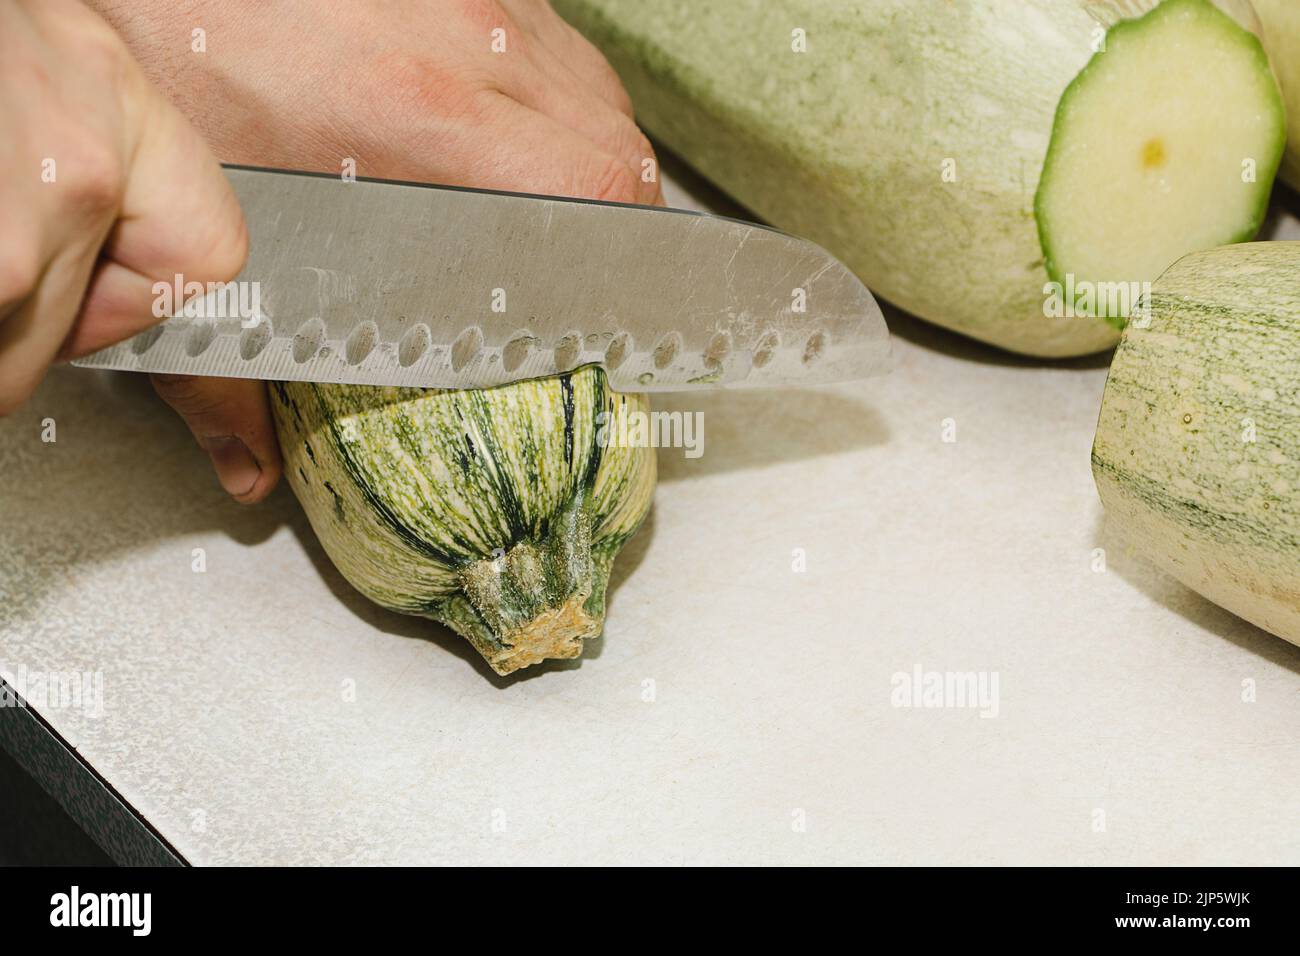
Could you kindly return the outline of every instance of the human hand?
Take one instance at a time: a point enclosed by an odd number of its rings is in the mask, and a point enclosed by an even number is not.
[[[154,282],[180,275],[201,283],[226,281],[238,274],[247,252],[243,218],[232,190],[202,139],[145,78],[121,40],[103,20],[74,0],[0,0],[0,166],[6,173],[0,180],[0,415],[14,410],[30,396],[53,360],[82,355],[130,336],[153,323]]]
[[[222,160],[241,164],[342,173],[350,162],[356,175],[640,203],[662,203],[653,149],[633,121],[630,100],[602,55],[557,16],[544,0],[441,0],[324,4],[302,0],[191,0],[90,0],[123,35],[149,75],[196,125]],[[278,476],[279,457],[262,382],[156,375],[157,390],[182,414],[201,443],[212,436],[237,437],[248,450],[226,447],[225,471],[249,486],[238,500],[255,501],[268,493]]]

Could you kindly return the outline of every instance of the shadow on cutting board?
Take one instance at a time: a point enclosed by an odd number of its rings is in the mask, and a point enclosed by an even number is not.
[[[604,634],[585,642],[582,656],[572,660],[554,660],[531,666],[508,676],[497,675],[467,640],[447,627],[431,619],[402,614],[380,607],[351,586],[330,560],[290,492],[282,486],[272,495],[276,499],[287,499],[285,505],[291,512],[288,524],[321,578],[340,603],[367,626],[387,634],[429,642],[466,662],[495,687],[503,689],[548,673],[579,668],[584,660],[598,658],[603,650]],[[617,613],[617,590],[644,557],[652,534],[654,513],[652,509],[642,526],[619,553],[610,578],[607,600],[609,614]]]
[[[10,491],[0,503],[0,530],[14,535],[18,547],[0,555],[0,586],[16,595],[0,604],[0,622],[17,619],[41,605],[50,591],[73,587],[78,570],[108,563],[125,551],[150,548],[161,542],[186,542],[214,530],[249,548],[267,541],[286,523],[292,526],[337,596],[359,616],[390,632],[434,640],[466,659],[502,686],[518,678],[497,678],[462,638],[431,622],[382,611],[347,585],[320,549],[295,499],[284,484],[261,505],[246,507],[231,502],[218,487],[209,464],[180,419],[157,398],[145,376],[58,367],[51,372],[26,407],[0,423],[0,474]],[[807,393],[714,393],[680,407],[707,410],[709,449],[699,472],[683,468],[680,448],[660,456],[666,480],[763,464],[883,440],[885,432],[874,411],[846,396],[816,391]],[[617,588],[638,562],[653,531],[652,518],[622,551],[611,581],[611,609],[617,609]],[[46,418],[58,424],[57,443],[43,444],[39,438]],[[579,664],[559,662],[529,669],[527,676]],[[587,656],[599,655],[600,642],[590,642]]]
[[[653,412],[683,413],[684,417],[696,413],[703,440],[699,457],[688,457],[684,448],[661,448],[658,453],[659,482],[665,484],[712,475],[825,456],[887,443],[891,434],[882,417],[867,403],[838,390],[837,385],[823,388],[701,391],[654,394],[649,397]],[[869,391],[885,380],[879,379],[851,387]]]
[[[0,450],[23,447],[18,457],[0,457],[0,473],[14,494],[0,504],[0,532],[9,513],[18,549],[0,557],[0,585],[12,586],[16,599],[0,603],[0,621],[18,619],[41,605],[50,591],[72,586],[80,568],[107,563],[124,551],[149,548],[161,542],[186,542],[214,530],[249,548],[268,541],[282,526],[289,525],[334,595],[356,616],[384,632],[431,641],[467,661],[496,686],[502,687],[552,671],[580,667],[582,659],[537,665],[510,677],[497,677],[465,640],[434,621],[384,611],[352,588],[328,560],[287,485],[282,484],[265,503],[247,508],[227,499],[183,422],[156,397],[145,375],[105,373],[61,367],[53,370],[27,407],[0,424]],[[829,389],[782,392],[692,393],[661,397],[657,407],[706,411],[708,454],[688,461],[679,448],[659,453],[663,483],[887,441],[887,432],[877,413],[863,402]],[[653,534],[653,514],[619,554],[609,585],[610,614],[617,615],[619,588],[643,557]],[[58,423],[58,443],[43,446],[38,437],[46,416]],[[589,640],[584,657],[598,657],[602,639]]]
[[[274,508],[244,508],[231,501],[219,487],[206,456],[198,448],[183,422],[155,395],[145,375],[92,371],[63,366],[52,369],[26,405],[0,423],[0,482],[6,489],[0,497],[0,594],[10,591],[0,603],[0,630],[42,606],[49,592],[76,590],[78,576],[130,552],[174,542],[188,566],[191,540],[216,529],[248,547],[268,540],[283,522]],[[57,430],[48,444],[41,438],[46,425]]]

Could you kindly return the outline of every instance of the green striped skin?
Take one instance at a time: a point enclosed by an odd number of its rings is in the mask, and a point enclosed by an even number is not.
[[[324,548],[344,576],[362,593],[385,608],[440,620],[467,638],[498,673],[504,674],[547,658],[579,656],[583,639],[599,635],[603,623],[605,591],[613,559],[650,509],[656,475],[653,448],[602,447],[597,438],[597,414],[626,404],[628,412],[649,409],[644,395],[612,393],[601,368],[591,365],[563,375],[481,390],[431,390],[286,382],[272,384],[270,394],[288,479]]]
[[[919,317],[1012,351],[1044,357],[1076,356],[1111,348],[1119,331],[1102,317],[1045,315],[1045,285],[1051,281],[1035,214],[1035,199],[1063,92],[1090,61],[1107,25],[1146,14],[1158,0],[601,0],[555,0],[554,7],[604,52],[628,88],[642,126],[726,192],[770,223],[827,247],[883,298]],[[1197,200],[1190,188],[1187,201],[1217,245],[1253,229],[1257,218]],[[1080,275],[1090,280],[1149,280],[1193,246],[1183,245],[1146,275]],[[1094,195],[1073,204],[1079,214],[1105,221],[1116,209]],[[1162,104],[1149,102],[1138,88],[1123,104],[1127,113],[1161,114]],[[1255,213],[1267,202],[1271,157],[1260,157]],[[1138,219],[1138,226],[1176,245],[1181,233],[1158,221]],[[1152,45],[1176,46],[1178,29],[1153,20]],[[1095,148],[1098,164],[1120,164],[1120,151],[1108,142]],[[807,53],[791,51],[794,29],[806,30]],[[1084,272],[1063,261],[1055,263],[1059,274]],[[1224,135],[1208,117],[1205,136]],[[1109,201],[1129,210],[1134,204],[1123,197]],[[1241,111],[1265,108],[1251,101]]]
[[[1300,242],[1271,242],[1231,246],[1186,256],[1154,283],[1150,326],[1130,323],[1117,350],[1106,387],[1092,458],[1094,477],[1110,521],[1163,568],[1206,597],[1272,633],[1300,645]]]

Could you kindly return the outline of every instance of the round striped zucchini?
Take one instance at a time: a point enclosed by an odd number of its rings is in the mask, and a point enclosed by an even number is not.
[[[1300,242],[1269,242],[1231,246],[1187,256],[1166,271],[1153,287],[1150,322],[1131,322],[1118,347],[1107,383],[1092,455],[1094,478],[1110,519],[1160,566],[1206,597],[1274,634],[1300,645]]]
[[[284,382],[271,385],[272,406],[289,482],[331,560],[358,590],[385,608],[440,620],[468,639],[499,675],[551,658],[572,658],[602,629],[607,582],[613,559],[650,509],[656,473],[653,449],[606,446],[598,438],[597,414],[624,404],[629,412],[647,409],[645,396],[611,392],[602,369],[591,365],[563,375],[481,390],[438,390]]]

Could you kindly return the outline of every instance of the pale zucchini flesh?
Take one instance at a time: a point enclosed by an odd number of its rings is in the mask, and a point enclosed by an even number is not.
[[[1257,40],[1205,0],[1167,0],[1189,16],[1155,15],[1106,52],[1093,53],[1110,25],[1152,11],[1157,0],[718,0],[558,0],[556,7],[605,52],[627,85],[643,126],[758,216],[828,247],[880,295],[918,316],[1014,351],[1043,356],[1081,355],[1114,346],[1119,332],[1104,317],[1053,313],[1047,304],[1050,274],[1035,205],[1050,144],[1069,138],[1041,204],[1056,273],[1114,282],[1151,278],[1185,252],[1249,236],[1260,220],[1281,149],[1283,121],[1277,90]],[[1174,52],[1185,42],[1213,52],[1232,77],[1199,117],[1185,98],[1205,92],[1207,82],[1193,56],[1179,62]],[[1133,166],[1149,139],[1169,135],[1165,183]],[[1076,85],[1077,109],[1058,114],[1060,99],[1096,55],[1098,90]],[[1257,160],[1256,180],[1243,183],[1240,164],[1251,153]],[[1205,146],[1202,163],[1182,147],[1198,133]],[[1110,127],[1112,134],[1100,142],[1069,133]],[[1100,186],[1125,184],[1117,195],[1089,193]],[[1120,97],[1100,87],[1127,83]],[[1145,121],[1152,135],[1135,136]]]
[[[602,369],[592,366],[554,377],[487,389],[450,391],[284,382],[271,385],[270,397],[288,479],[327,554],[346,579],[370,599],[391,610],[434,618],[465,636],[498,673],[506,674],[544,659],[578,657],[584,641],[601,633],[609,573],[616,554],[650,509],[655,480],[653,448],[622,446],[603,440],[599,416],[648,410],[645,396],[611,392]]]
[[[1300,242],[1248,243],[1190,255],[1171,267],[1154,285],[1149,323],[1131,322],[1118,346],[1107,383],[1092,455],[1094,477],[1110,524],[1158,565],[1207,598],[1272,633],[1300,645]]]
[[[1142,288],[1184,253],[1252,239],[1262,223],[1279,159],[1284,125],[1282,102],[1260,41],[1211,4],[1199,0],[1168,0],[1139,19],[1121,21],[1107,32],[1105,51],[1093,58],[1062,95],[1035,208],[1049,275],[1063,287],[1093,291],[1092,312],[1122,325]],[[1105,283],[1123,283],[1138,293],[1127,300],[1096,296],[1094,290]]]

